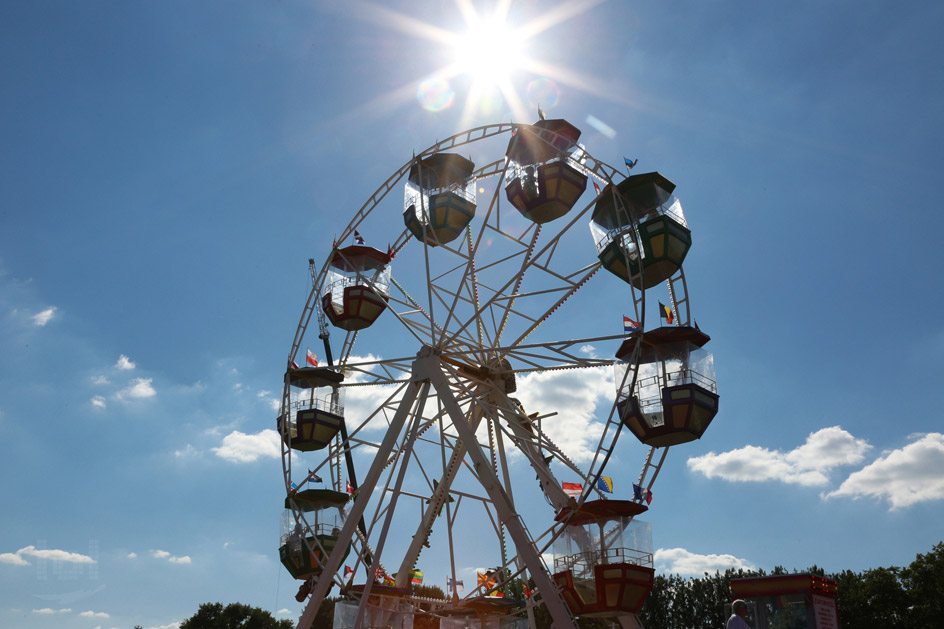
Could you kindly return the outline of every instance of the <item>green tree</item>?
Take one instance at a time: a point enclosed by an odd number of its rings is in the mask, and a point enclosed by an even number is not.
[[[180,629],[291,629],[295,626],[290,620],[284,619],[280,621],[275,619],[269,611],[239,603],[233,603],[224,607],[221,603],[203,603],[193,616],[187,619],[180,625]]]
[[[944,542],[938,542],[931,551],[925,555],[919,554],[909,567],[902,571],[901,576],[904,585],[908,592],[911,603],[913,627],[944,627]]]

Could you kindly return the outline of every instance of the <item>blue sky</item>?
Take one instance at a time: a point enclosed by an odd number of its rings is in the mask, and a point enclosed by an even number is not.
[[[672,449],[656,484],[650,512],[657,568],[691,574],[732,566],[847,569],[906,564],[940,540],[944,513],[944,437],[941,426],[944,326],[932,315],[942,307],[940,232],[943,225],[935,183],[942,165],[941,7],[930,3],[789,3],[513,2],[507,20],[513,26],[534,25],[523,52],[536,63],[510,73],[511,93],[480,98],[467,74],[441,78],[442,101],[418,89],[453,60],[451,48],[425,35],[428,25],[457,34],[468,29],[459,3],[340,3],[286,2],[6,3],[0,9],[0,136],[4,148],[0,173],[0,497],[0,625],[11,627],[173,627],[206,601],[240,601],[296,617],[295,584],[277,562],[278,524],[283,496],[278,445],[271,437],[284,364],[309,287],[307,258],[323,260],[358,206],[413,153],[466,128],[493,122],[534,122],[538,106],[579,126],[589,152],[612,164],[637,156],[641,171],[658,170],[677,183],[695,243],[684,265],[695,316],[712,340],[722,409],[702,440]],[[558,325],[587,337],[619,333],[626,297],[614,283],[604,284],[561,314]],[[612,404],[610,384],[588,374],[559,410],[592,422]],[[611,474],[619,497],[628,498],[645,452],[625,434]],[[379,356],[393,350],[378,333],[361,351]],[[529,396],[551,394],[536,380]]]

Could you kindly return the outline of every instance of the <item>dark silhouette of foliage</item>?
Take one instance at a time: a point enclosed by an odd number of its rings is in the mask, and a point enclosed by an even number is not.
[[[203,603],[194,615],[180,624],[180,629],[291,629],[295,626],[292,621],[285,619],[280,621],[275,619],[269,611],[239,603],[232,603],[225,607],[220,603]]]

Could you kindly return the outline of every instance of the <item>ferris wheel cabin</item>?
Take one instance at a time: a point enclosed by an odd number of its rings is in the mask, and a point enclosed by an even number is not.
[[[295,410],[294,421],[288,419],[288,424],[284,426],[285,416],[280,416],[278,423],[279,431],[287,446],[295,450],[307,452],[322,449],[327,446],[339,431],[343,422],[343,407],[337,385],[344,380],[343,374],[327,368],[307,367],[287,370],[285,377],[290,387],[290,402],[288,417]]]
[[[279,552],[281,562],[294,578],[304,580],[321,575],[323,566],[336,544],[338,536],[346,518],[346,505],[350,497],[346,493],[323,489],[306,489],[286,498],[282,521],[282,529]],[[290,510],[292,499],[310,526],[311,535],[305,535],[300,524],[295,521]],[[344,550],[344,558],[350,551],[350,545]]]
[[[416,239],[429,245],[435,246],[448,243],[457,238],[469,224],[474,216],[476,208],[475,181],[473,177],[474,163],[458,154],[439,153],[414,161],[405,188],[404,224]]]
[[[331,267],[323,285],[321,305],[329,320],[334,326],[349,331],[360,330],[371,326],[387,307],[390,281],[390,255],[374,248],[363,245],[354,245],[335,250],[330,262]]]
[[[588,617],[610,617],[638,612],[652,589],[654,579],[651,528],[648,523],[634,520],[635,516],[647,511],[647,507],[632,501],[618,500],[597,500],[586,502],[574,512],[564,509],[554,518],[559,522],[566,522],[563,532],[554,543],[554,581],[561,589],[564,600],[575,615]]]
[[[637,343],[641,343],[635,389],[630,391],[631,381],[627,376],[625,386],[618,391],[617,408],[622,422],[643,443],[650,446],[661,447],[676,445],[700,438],[718,411],[718,397],[712,354],[701,348],[711,339],[699,330],[686,326],[669,326],[642,333],[635,333],[622,344],[616,355],[620,363],[626,363],[633,354]]]
[[[676,185],[657,172],[629,176],[617,185],[608,184],[598,197],[590,225],[601,263],[610,272],[639,289],[648,289],[668,279],[680,268],[691,245],[691,233],[686,223],[680,202],[672,194]],[[637,236],[641,247],[638,251]]]
[[[508,182],[505,189],[508,200],[526,218],[536,223],[543,224],[565,215],[574,205],[586,188],[587,177],[579,168],[573,154],[581,131],[566,121],[561,119],[537,121],[534,125],[523,125],[518,128],[509,143],[506,155],[508,162]]]

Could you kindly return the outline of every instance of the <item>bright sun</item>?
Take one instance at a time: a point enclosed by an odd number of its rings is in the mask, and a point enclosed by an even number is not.
[[[523,66],[527,62],[523,53],[523,38],[500,19],[492,19],[487,21],[477,21],[470,25],[467,33],[458,36],[455,45],[455,58],[458,72],[472,77],[475,82],[483,86],[500,84],[509,78],[511,72]]]

